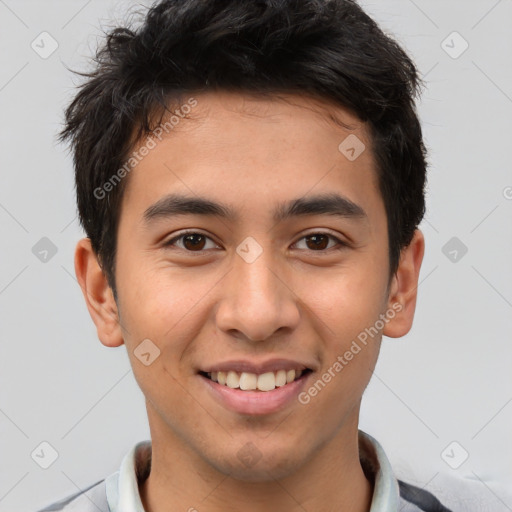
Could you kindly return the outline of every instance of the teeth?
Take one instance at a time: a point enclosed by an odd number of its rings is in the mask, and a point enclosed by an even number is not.
[[[280,371],[276,372],[275,383],[276,387],[280,387],[285,385],[287,383],[286,380],[286,376],[287,372],[284,370],[278,370]]]
[[[239,387],[243,390],[254,390],[257,388],[258,378],[255,374],[244,372],[240,375]]]
[[[302,375],[303,370],[279,370],[275,372],[268,372],[258,375],[253,373],[247,372],[238,373],[234,371],[224,372],[221,371],[208,373],[208,376],[215,382],[229,387],[233,389],[250,390],[269,391],[273,390],[277,387],[281,387],[296,380]]]
[[[273,372],[268,372],[258,376],[258,382],[257,386],[260,391],[269,391],[275,389],[275,376]]]
[[[234,389],[239,387],[240,379],[239,375],[235,372],[233,371],[229,371],[227,375],[226,381],[226,385],[229,387]]]

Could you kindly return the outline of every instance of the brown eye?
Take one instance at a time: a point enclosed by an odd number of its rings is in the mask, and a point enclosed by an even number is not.
[[[205,236],[198,234],[190,234],[183,236],[183,244],[186,249],[191,250],[196,250],[196,249],[200,250],[204,248],[205,242]]]
[[[183,233],[180,235],[175,237],[164,244],[165,247],[175,247],[182,250],[190,252],[200,252],[204,249],[215,248],[216,244],[207,236],[203,234],[194,232],[187,233]],[[206,247],[206,246],[210,240],[212,247]]]
[[[327,233],[320,233],[313,233],[305,236],[294,245],[298,245],[304,241],[305,249],[318,252],[328,252],[329,249],[344,249],[349,245],[336,237]]]
[[[313,234],[315,235],[310,235],[304,238],[308,241],[306,243],[308,247],[313,250],[324,249],[328,246],[329,240],[329,236],[320,234]]]

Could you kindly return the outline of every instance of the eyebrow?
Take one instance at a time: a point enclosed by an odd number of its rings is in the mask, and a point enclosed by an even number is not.
[[[294,199],[277,206],[273,213],[274,222],[280,222],[294,217],[320,215],[329,215],[344,218],[365,219],[369,218],[363,208],[347,198],[336,193],[330,193]],[[236,221],[239,217],[233,208],[228,205],[216,202],[204,197],[168,194],[146,209],[143,215],[144,224],[148,225],[156,219],[187,215],[197,215],[217,217],[231,221]]]

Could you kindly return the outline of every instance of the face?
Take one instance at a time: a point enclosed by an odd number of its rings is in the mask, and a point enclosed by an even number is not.
[[[226,474],[236,472],[240,479],[261,480],[285,476],[356,429],[361,396],[371,376],[378,355],[384,315],[390,316],[388,241],[385,207],[378,189],[370,141],[363,123],[343,109],[292,94],[272,99],[257,99],[232,93],[197,94],[192,113],[157,143],[131,172],[121,207],[116,263],[117,304],[122,333],[135,376],[145,396],[152,434],[181,445],[208,465]],[[350,127],[350,131],[329,120],[328,108]],[[379,332],[361,342],[369,327]],[[352,143],[339,146],[350,134]]]

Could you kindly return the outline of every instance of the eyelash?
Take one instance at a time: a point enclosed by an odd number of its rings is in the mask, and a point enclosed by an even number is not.
[[[298,240],[294,245],[300,241],[308,237],[316,235],[324,235],[333,240],[337,243],[337,246],[331,247],[327,249],[310,250],[310,252],[326,253],[335,250],[341,250],[350,246],[348,243],[343,241],[331,234],[327,232],[318,231],[320,232],[312,232],[305,235]],[[177,241],[184,238],[186,235],[194,234],[202,236],[212,241],[213,241],[210,237],[198,231],[191,230],[183,232],[164,243],[164,247],[172,247],[175,243]],[[185,249],[179,247],[178,249],[192,254],[196,253],[200,254],[204,252],[204,250],[196,251],[192,251]]]

